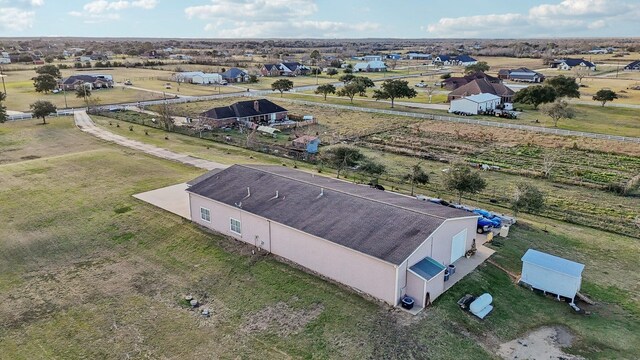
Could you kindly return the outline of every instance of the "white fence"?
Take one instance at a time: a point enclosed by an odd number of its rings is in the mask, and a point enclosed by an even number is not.
[[[640,138],[575,131],[516,124],[474,119],[465,117],[461,117],[443,116],[434,114],[409,112],[343,105],[314,102],[285,98],[277,98],[281,101],[285,101],[310,106],[321,106],[347,110],[391,115],[433,120],[477,125],[521,130],[555,135],[583,137],[597,139],[636,143],[640,144]],[[238,97],[269,96],[275,93],[271,90],[257,91],[209,95],[205,96],[191,96],[136,102],[101,106],[96,109],[106,111],[123,110],[130,106],[146,106],[166,104],[175,104],[204,101],[227,98]],[[85,108],[78,109],[68,109],[60,110],[49,116],[65,116],[72,115],[77,110],[85,110]],[[16,120],[31,119],[32,115],[28,113],[9,115],[7,120]]]

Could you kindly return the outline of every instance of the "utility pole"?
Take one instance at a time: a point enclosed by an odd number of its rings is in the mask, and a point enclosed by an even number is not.
[[[2,78],[3,92],[6,96],[6,93],[7,95],[5,82],[4,78],[3,67],[0,67],[0,78]]]

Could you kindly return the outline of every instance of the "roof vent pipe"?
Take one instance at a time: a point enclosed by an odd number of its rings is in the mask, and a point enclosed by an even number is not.
[[[324,188],[321,188],[321,192],[320,193],[316,198],[317,199],[321,198],[324,194]]]
[[[251,195],[250,191],[250,187],[247,187],[247,194],[244,199],[249,198]]]
[[[276,190],[275,194],[276,195],[269,200],[271,200],[279,198],[279,191]]]

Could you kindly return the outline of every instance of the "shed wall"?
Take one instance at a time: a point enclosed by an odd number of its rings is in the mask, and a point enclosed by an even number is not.
[[[577,278],[541,267],[531,263],[523,262],[522,275],[522,281],[537,289],[560,295],[569,298],[573,298],[580,289],[581,282],[581,278]]]

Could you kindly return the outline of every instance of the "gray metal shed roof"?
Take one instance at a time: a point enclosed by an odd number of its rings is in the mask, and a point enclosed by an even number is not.
[[[536,250],[532,249],[528,249],[527,251],[521,259],[522,261],[550,270],[565,274],[579,279],[585,266],[582,264]]]
[[[279,166],[235,165],[191,186],[187,191],[236,207],[240,203],[243,210],[394,264],[399,265],[447,219],[473,217],[477,215],[460,210],[426,202],[419,201],[414,198],[337,180]],[[252,194],[247,198],[247,187]],[[277,190],[279,198],[274,198]]]

